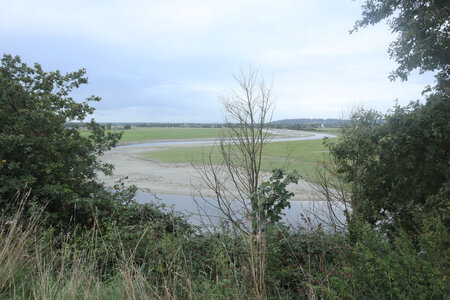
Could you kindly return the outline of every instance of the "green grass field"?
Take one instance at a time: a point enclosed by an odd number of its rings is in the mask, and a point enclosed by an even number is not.
[[[341,129],[342,128],[330,128],[324,127],[326,128],[318,128],[315,130],[323,133],[328,133],[335,134],[335,135],[340,133]]]
[[[144,128],[134,127],[130,130],[123,130],[123,135],[121,141],[127,142],[128,141],[156,140],[159,139],[170,139],[209,138],[213,138],[217,137],[222,129],[216,128],[156,128],[158,127]],[[90,132],[82,132],[82,135],[88,136]],[[121,130],[111,130],[111,132],[118,132]]]
[[[314,172],[317,162],[326,159],[327,153],[327,148],[323,145],[322,140],[305,140],[307,141],[276,142],[267,144],[264,150],[262,168],[266,171],[270,171],[275,168],[283,168],[289,171],[296,170],[301,174],[303,178],[310,181],[314,179]],[[203,157],[207,158],[210,152],[214,163],[220,163],[220,155],[217,147],[206,146],[208,147],[186,147],[167,150],[146,152],[141,154],[144,158],[173,163],[188,163],[201,164]]]
[[[130,130],[111,130],[108,132],[118,132],[123,131],[123,135],[121,141],[126,142],[136,141],[166,139],[179,139],[202,138],[213,138],[218,137],[220,133],[223,129],[217,128],[170,128],[148,127],[134,127]],[[335,128],[321,128],[316,130],[320,132],[339,134],[339,129]],[[80,133],[84,136],[87,136],[91,133],[88,131],[84,131]]]
[[[309,140],[305,141],[281,142],[268,143],[265,148],[262,167],[264,171],[270,171],[275,168],[283,168],[289,171],[296,170],[307,180],[313,180],[313,175],[318,161],[325,159],[328,152],[323,145],[322,140]],[[216,128],[144,128],[134,127],[130,130],[123,130],[123,135],[121,141],[125,142],[136,141],[166,139],[213,138],[218,137],[222,129]],[[207,156],[211,153],[214,163],[220,163],[221,159],[217,148],[207,147],[197,147],[186,147],[167,150],[146,152],[141,155],[145,158],[172,163],[188,163],[201,164],[203,157]],[[324,132],[330,132],[329,128],[324,128]],[[89,132],[82,132],[83,135],[89,135]],[[112,130],[112,132],[117,132],[117,130]]]

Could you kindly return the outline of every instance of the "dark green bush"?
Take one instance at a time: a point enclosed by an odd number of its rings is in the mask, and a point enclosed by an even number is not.
[[[325,293],[341,298],[374,299],[444,299],[450,292],[449,268],[450,254],[449,245],[450,237],[448,228],[438,219],[433,219],[433,229],[426,231],[419,236],[417,243],[412,242],[409,235],[399,229],[397,239],[390,242],[386,237],[367,226],[362,227],[359,241],[353,246],[351,251],[341,253],[340,258],[337,262],[341,271],[335,274],[329,279],[330,289],[322,289]]]

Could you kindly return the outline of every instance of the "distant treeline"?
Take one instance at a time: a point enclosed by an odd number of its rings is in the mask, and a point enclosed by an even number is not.
[[[272,125],[277,126],[286,126],[299,125],[313,127],[311,128],[317,127],[321,127],[322,125],[325,127],[342,127],[342,125],[346,124],[350,121],[349,120],[337,119],[316,119],[301,118],[297,119],[285,119],[272,122]]]
[[[349,122],[349,120],[333,119],[309,119],[304,118],[300,119],[285,119],[271,122],[271,127],[278,128],[284,128],[300,130],[307,129],[312,129],[324,127],[331,128],[338,128]],[[110,129],[112,128],[121,129],[126,129],[130,126],[135,127],[154,127],[177,128],[220,128],[226,126],[222,123],[178,123],[148,122],[150,123],[142,122],[107,122],[105,123],[98,123]],[[85,128],[87,123],[79,122],[67,122],[65,127],[76,128]]]
[[[99,123],[99,124],[109,128],[124,128],[129,126],[138,127],[155,127],[176,128],[219,128],[224,126],[220,123],[165,123],[153,122],[149,123],[135,122],[107,122],[105,123]],[[80,128],[85,127],[87,123],[79,122],[67,122],[65,127]]]

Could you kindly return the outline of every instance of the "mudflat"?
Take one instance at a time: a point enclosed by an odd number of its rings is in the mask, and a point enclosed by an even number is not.
[[[132,185],[136,185],[140,190],[147,191],[157,194],[166,194],[192,196],[198,196],[200,192],[205,196],[210,197],[214,197],[213,192],[207,188],[194,166],[189,163],[167,163],[143,158],[139,154],[144,152],[157,151],[179,147],[195,147],[211,145],[214,141],[201,139],[170,140],[177,143],[172,144],[158,145],[156,142],[155,145],[148,144],[144,146],[137,144],[134,146],[130,145],[126,148],[115,148],[105,153],[100,159],[104,162],[112,164],[115,168],[114,175],[110,176],[99,174],[99,179],[104,182],[107,186],[113,186],[118,180],[123,179],[126,186]],[[292,185],[288,188],[296,195],[291,200],[303,201],[301,200],[323,200],[322,196],[316,192],[312,184],[302,180],[296,185]],[[281,130],[276,132],[276,138],[298,138],[311,136],[313,134],[300,131],[288,130]],[[267,179],[270,175],[268,172],[263,174]],[[201,143],[190,144],[188,143],[193,141]]]

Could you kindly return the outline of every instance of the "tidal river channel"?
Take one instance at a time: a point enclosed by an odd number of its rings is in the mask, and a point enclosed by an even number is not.
[[[161,194],[157,195],[146,192],[138,191],[135,199],[139,203],[147,203],[152,202],[166,205],[167,208],[171,208],[185,215],[190,223],[194,225],[201,225],[212,226],[216,225],[223,219],[223,215],[217,207],[217,204],[214,199],[205,199],[186,196]],[[287,225],[299,226],[307,228],[316,228],[319,224],[326,229],[331,229],[331,225],[332,221],[340,223],[345,223],[345,216],[342,207],[335,205],[331,206],[325,201],[290,201],[291,207],[284,209],[283,214],[282,221]]]
[[[177,145],[186,145],[203,144],[201,145],[212,144],[216,142],[213,140],[207,141],[209,140],[196,140],[192,141],[186,140],[180,141],[163,141],[153,142],[141,143],[126,145],[118,146],[114,149],[132,148],[141,147],[164,146]],[[331,138],[335,138],[336,135],[324,133],[309,133],[309,135],[298,137],[276,138],[272,139],[270,142],[298,141],[305,140],[316,140],[326,138],[324,137]]]
[[[115,175],[101,178],[107,185],[112,186],[119,179],[126,178],[126,185],[135,184],[139,189],[136,198],[139,203],[152,202],[160,202],[187,216],[189,222],[195,225],[205,225],[210,226],[218,224],[221,218],[221,213],[215,206],[215,199],[204,199],[192,197],[192,186],[202,184],[194,168],[189,164],[173,164],[143,159],[139,154],[148,151],[154,151],[179,147],[206,146],[213,144],[217,141],[211,140],[186,139],[182,140],[170,140],[146,141],[141,143],[119,146],[104,154],[102,161],[115,165]],[[329,206],[308,182],[302,181],[292,190],[295,194],[290,209],[285,209],[282,221],[288,224],[297,225],[305,227],[316,226],[321,223],[323,227],[327,227],[326,222],[331,214],[338,220],[343,222],[345,218],[341,209],[331,211]],[[294,131],[290,130],[281,130],[276,132],[271,142],[313,140],[336,137],[335,135],[322,133]]]

